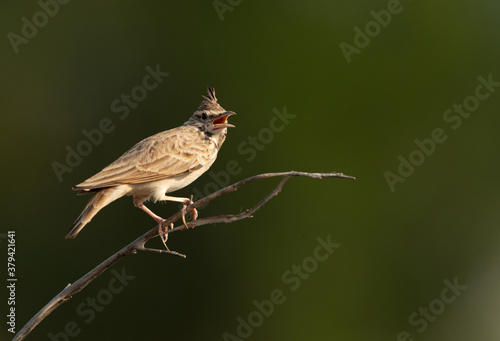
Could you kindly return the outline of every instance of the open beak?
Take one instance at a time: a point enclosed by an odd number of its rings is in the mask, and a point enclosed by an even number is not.
[[[231,111],[227,111],[223,113],[222,112],[221,116],[216,119],[212,122],[213,125],[215,130],[231,127],[235,127],[234,125],[227,123],[227,118],[232,115],[236,115],[236,113]]]

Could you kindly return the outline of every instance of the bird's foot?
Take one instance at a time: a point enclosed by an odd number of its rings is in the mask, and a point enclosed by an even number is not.
[[[165,233],[164,229],[162,225],[163,220],[159,222],[159,224],[158,233],[166,249],[166,250],[171,251],[168,247],[166,243],[168,239],[168,233]],[[174,226],[174,224],[172,222],[167,229],[167,231],[169,227],[171,230]]]
[[[199,215],[198,216],[198,212],[196,208],[194,209],[190,212],[191,219],[193,220],[193,221],[197,219]]]
[[[190,197],[192,198],[186,200],[183,204],[182,213],[182,219],[184,224],[187,230],[189,228],[186,221],[185,216],[187,212],[187,206],[193,203],[192,196]],[[194,207],[189,213],[193,221],[197,219],[198,217],[198,211]]]

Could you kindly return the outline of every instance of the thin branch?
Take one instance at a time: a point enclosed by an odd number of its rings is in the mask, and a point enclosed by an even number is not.
[[[152,252],[157,253],[169,254],[179,256],[183,258],[186,258],[186,255],[180,253],[175,251],[167,250],[156,249],[143,247],[138,247],[137,250],[142,251]]]
[[[82,290],[97,277],[121,259],[127,255],[141,251],[153,252],[180,256],[185,258],[186,256],[175,251],[154,249],[145,247],[146,242],[158,235],[158,226],[156,226],[108,258],[74,283],[68,285],[36,314],[28,322],[17,334],[12,341],[19,341],[24,339],[42,320],[63,303]],[[229,223],[244,219],[249,218],[272,198],[278,194],[287,180],[291,177],[299,176],[319,179],[326,178],[332,178],[355,179],[354,177],[335,172],[331,173],[313,173],[290,171],[291,172],[270,173],[266,173],[250,177],[234,184],[221,189],[195,202],[187,207],[188,212],[213,200],[227,193],[235,191],[244,185],[260,179],[275,177],[284,177],[275,189],[256,205],[245,211],[235,215],[222,215],[203,218],[193,221],[187,222],[189,228],[210,224],[221,223]],[[179,211],[161,223],[165,233],[170,233],[186,229],[187,227],[182,224],[174,228],[168,229],[171,224],[182,218],[182,212]]]

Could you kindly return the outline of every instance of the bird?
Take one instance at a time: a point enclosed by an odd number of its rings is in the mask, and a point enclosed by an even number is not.
[[[167,193],[176,191],[189,185],[209,169],[217,158],[217,154],[226,138],[228,128],[236,127],[228,122],[228,117],[236,113],[232,111],[227,111],[220,106],[216,97],[214,88],[208,87],[200,106],[189,119],[181,126],[155,134],[140,141],[109,165],[96,174],[72,188],[78,195],[89,194],[93,195],[66,235],[66,239],[73,239],[92,219],[99,211],[112,202],[124,196],[132,196],[134,205],[144,211],[159,224],[159,234],[166,247],[162,225],[164,219],[150,210],[144,203],[149,200],[179,202],[183,204],[182,215],[183,222],[187,227],[185,218],[186,208],[192,202],[191,198],[168,196]],[[190,214],[193,220],[197,219],[198,214],[195,208]]]

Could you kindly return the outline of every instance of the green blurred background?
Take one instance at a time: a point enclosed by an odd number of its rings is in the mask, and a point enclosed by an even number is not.
[[[128,256],[112,268],[134,277],[121,292],[107,296],[113,273],[109,270],[45,319],[30,335],[27,340],[50,340],[49,334],[61,336],[68,323],[78,326],[77,340],[406,340],[405,331],[415,340],[500,340],[500,232],[499,87],[456,129],[442,119],[445,111],[474,95],[480,75],[500,82],[500,2],[493,0],[402,1],[386,27],[371,23],[374,13],[384,13],[395,1],[219,1],[217,12],[212,1],[69,1],[25,43],[21,43],[16,54],[8,33],[22,34],[23,16],[30,21],[43,8],[37,1],[3,2],[0,16],[2,80],[1,84],[2,221],[1,252],[6,257],[6,231],[15,229],[17,242],[16,331],[67,284],[74,281],[155,224],[125,197],[100,212],[75,240],[64,240],[65,234],[90,197],[77,197],[71,188],[100,170],[145,136],[183,124],[198,106],[207,86],[215,87],[222,107],[239,113],[229,121],[234,124],[211,172],[221,172],[231,160],[242,166],[239,174],[230,177],[231,183],[262,172],[293,170],[326,172],[335,170],[356,176],[357,180],[295,178],[252,219],[176,233],[169,238],[170,248],[189,255],[186,260],[173,256],[145,253]],[[277,184],[276,179],[254,183],[221,198],[200,211],[201,216],[240,212],[257,202]],[[53,162],[65,163],[67,145],[74,149],[85,137],[81,131],[96,129],[105,117],[116,127],[59,181],[52,167]],[[427,140],[438,127],[448,136],[405,180],[390,188],[383,173],[398,173],[399,155],[406,159],[417,148],[414,139]],[[156,67],[170,74],[123,120],[110,105],[142,82],[147,66]],[[317,265],[294,292],[282,276],[305,261],[310,268],[318,238],[328,239],[340,245],[330,257]],[[244,320],[277,288],[287,299],[256,325],[251,335],[238,334],[239,316]],[[344,42],[353,46],[357,27],[364,31],[366,25],[373,30],[370,42],[347,60],[339,45]],[[96,296],[107,303],[88,324],[78,307]],[[282,131],[266,136],[276,110],[284,112],[294,116]],[[240,146],[259,134],[265,141],[250,162]],[[214,181],[208,173],[175,195],[186,196]],[[176,204],[149,204],[155,212],[165,217],[177,211]],[[453,295],[444,281],[462,286],[452,303],[443,303]],[[12,339],[5,323],[0,332],[1,340]],[[8,314],[7,293],[4,289],[2,315]],[[162,247],[156,238],[149,246]]]

